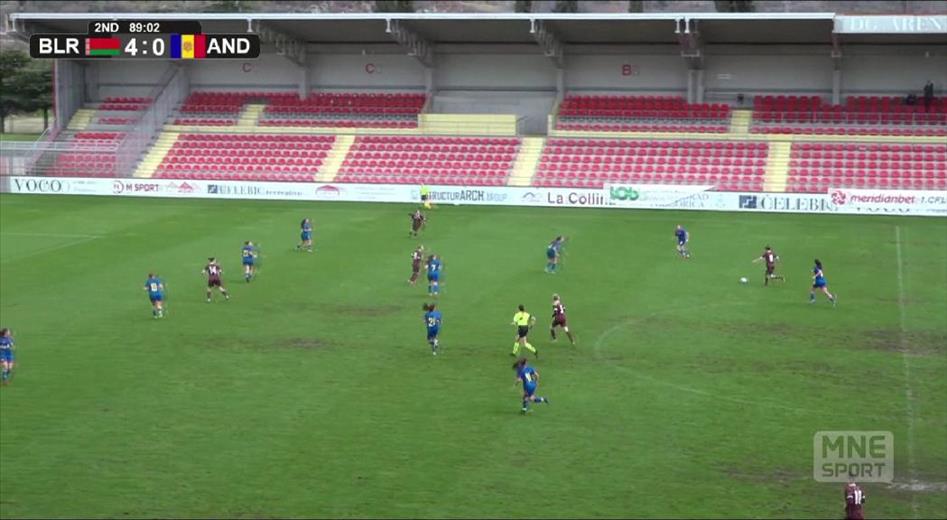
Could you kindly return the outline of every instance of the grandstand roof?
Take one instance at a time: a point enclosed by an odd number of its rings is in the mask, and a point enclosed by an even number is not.
[[[391,36],[386,33],[386,21],[396,20],[433,43],[534,43],[530,30],[532,21],[541,21],[565,44],[593,44],[676,43],[677,20],[696,20],[705,43],[829,43],[833,32],[845,19],[859,18],[826,13],[587,13],[572,14],[550,13],[290,13],[17,13],[10,16],[14,26],[24,36],[32,32],[85,33],[89,21],[126,19],[149,20],[187,19],[200,21],[206,33],[246,33],[249,20],[265,22],[273,28],[306,42],[317,43],[392,43]],[[939,22],[933,24],[935,30],[925,34],[879,34],[868,31],[845,35],[843,41],[849,43],[943,43],[947,30],[937,30]]]

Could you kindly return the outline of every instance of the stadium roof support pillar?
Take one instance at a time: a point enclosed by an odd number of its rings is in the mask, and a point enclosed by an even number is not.
[[[703,95],[704,89],[703,76],[703,43],[701,39],[696,20],[688,18],[680,18],[675,21],[675,31],[681,50],[681,56],[688,69],[688,88],[687,97],[689,103],[698,103],[703,102]]]
[[[277,55],[281,55],[300,67],[306,67],[306,47],[305,43],[281,31],[274,29],[264,22],[250,20],[250,25],[255,24],[255,31],[259,36],[262,43],[272,44],[275,46]]]
[[[547,28],[542,20],[530,19],[530,33],[534,39],[541,47],[545,56],[552,61],[557,70],[563,69],[563,59],[564,57],[563,46],[559,38],[551,31]]]
[[[433,68],[433,53],[431,43],[417,33],[402,25],[401,21],[388,18],[386,21],[386,31],[399,45],[407,50],[408,56],[414,57],[426,68]]]
[[[560,103],[564,99],[565,93],[565,68],[557,69],[557,93],[556,104]]]
[[[429,96],[433,95],[435,89],[434,76],[434,67],[425,67],[424,69],[425,89],[425,93]]]
[[[300,99],[304,99],[308,97],[311,87],[311,69],[307,66],[299,68],[299,78],[298,95]]]
[[[833,105],[839,105],[841,101],[842,63],[843,55],[841,47],[841,43],[838,34],[832,33],[832,47],[831,56],[833,64],[833,70],[832,101]]]

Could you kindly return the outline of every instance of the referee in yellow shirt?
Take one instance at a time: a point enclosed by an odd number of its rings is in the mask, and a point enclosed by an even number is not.
[[[524,347],[538,358],[538,351],[528,342],[527,337],[530,330],[535,323],[536,319],[529,313],[525,311],[525,305],[518,305],[518,312],[514,313],[512,325],[517,326],[517,337],[511,355],[516,356],[519,352],[520,346]]]

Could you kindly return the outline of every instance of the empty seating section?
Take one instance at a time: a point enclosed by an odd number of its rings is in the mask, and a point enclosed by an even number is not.
[[[335,136],[305,135],[199,134],[181,134],[156,170],[154,176],[158,178],[238,180],[294,181],[313,181],[333,146]]]
[[[688,141],[658,141],[550,138],[542,153],[533,184],[537,186],[601,188],[605,183],[636,182],[634,183],[712,185],[722,191],[749,190],[762,190],[768,151],[768,143]]]
[[[121,126],[133,123],[136,119],[135,118],[115,117],[101,117],[96,120],[97,123],[105,125],[114,125]]]
[[[787,191],[798,192],[824,192],[830,187],[868,188],[947,189],[947,145],[937,144],[880,144],[858,143],[798,143],[792,146]]]
[[[126,134],[115,132],[77,132],[66,142],[68,151],[59,152],[54,161],[51,173],[55,175],[67,177],[112,177],[116,175],[115,165],[116,153],[118,146]]]
[[[146,97],[107,97],[103,99],[98,108],[101,111],[136,111],[145,110],[151,103],[151,99]]]
[[[288,92],[279,93],[271,92],[212,92],[201,91],[191,93],[179,109],[180,116],[174,120],[174,124],[185,125],[231,126],[236,124],[245,106],[250,103],[268,103],[274,98],[294,96],[294,93]]]
[[[342,127],[399,128],[416,128],[418,115],[426,102],[426,94],[406,93],[401,94],[391,93],[380,94],[374,93],[332,93],[321,92],[311,94],[308,98],[286,97],[272,100],[265,108],[260,124],[266,126],[309,126]]]
[[[515,138],[430,137],[426,136],[361,136],[356,138],[336,177],[337,182],[392,183],[497,186],[505,184],[518,152],[520,140]]]
[[[757,96],[754,100],[752,132],[764,133],[834,135],[853,135],[932,136],[947,135],[947,103],[944,98],[935,98],[929,107],[925,107],[923,99],[912,105],[905,104],[903,99],[894,97],[875,97],[855,96],[849,97],[844,105],[833,105],[818,96]]]
[[[724,133],[729,131],[730,109],[726,104],[689,104],[683,97],[651,96],[568,95],[560,104],[556,130],[646,132],[681,132]]]
[[[301,100],[295,92],[193,92],[179,108],[179,116],[172,121],[178,125],[198,125],[229,126],[237,124],[239,116],[247,104],[260,104],[265,106],[259,122],[261,126],[325,127],[416,128],[418,115],[426,102],[426,94],[404,93],[333,93],[319,92]]]

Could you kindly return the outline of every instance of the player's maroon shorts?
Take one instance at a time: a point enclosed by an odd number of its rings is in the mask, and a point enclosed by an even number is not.
[[[209,278],[208,281],[208,288],[219,287],[223,284],[220,278],[215,277],[213,278]]]
[[[775,265],[773,264],[768,264],[766,267],[766,273],[767,275],[771,275],[774,274],[775,270]]]
[[[561,327],[567,327],[567,320],[565,314],[559,315],[553,317],[552,323],[552,327],[560,326]]]
[[[412,230],[416,231],[420,230],[423,221],[413,220],[412,223]]]
[[[412,273],[419,273],[420,269],[420,263],[412,263]]]

